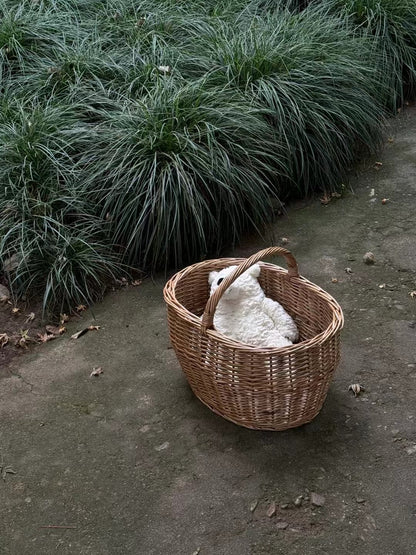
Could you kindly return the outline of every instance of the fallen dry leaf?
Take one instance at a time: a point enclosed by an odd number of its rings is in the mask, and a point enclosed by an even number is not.
[[[98,330],[100,329],[100,326],[91,325],[77,332],[71,336],[71,339],[77,339],[89,331]]]
[[[93,368],[93,370],[90,375],[90,377],[94,376],[98,376],[103,373],[102,367],[97,367],[99,368]]]
[[[384,164],[383,163],[379,161],[376,161],[375,164],[375,166],[380,167]]]
[[[394,142],[394,138],[390,137],[389,136],[388,141],[389,143],[393,143]]]
[[[56,336],[52,334],[44,333],[45,334],[38,333],[37,335],[41,343],[45,343],[56,338]]]
[[[338,283],[338,279],[334,277],[331,279],[332,284],[333,283]]]
[[[345,272],[348,274],[352,274],[353,272],[353,271],[350,267],[346,267],[348,268],[345,268]]]
[[[357,383],[355,384],[351,384],[348,389],[349,391],[352,390],[356,398],[362,391],[365,391],[365,388],[361,385]]]
[[[9,341],[9,338],[7,334],[5,333],[1,334],[0,335],[0,349],[4,347]]]
[[[75,333],[71,336],[71,339],[77,339],[83,335],[88,332],[88,328],[84,328],[84,329],[79,331]]]
[[[23,348],[27,348],[27,344],[34,341],[29,335],[29,330],[20,330],[20,334],[19,335],[15,340],[15,346]]]
[[[33,312],[31,312],[26,319],[25,322],[26,323],[32,322],[35,318],[35,313]]]
[[[54,326],[48,325],[45,327],[47,332],[56,336],[62,335],[66,330],[67,329],[63,326]]]
[[[82,304],[79,305],[74,309],[78,312],[82,312],[87,310],[87,306]]]
[[[383,198],[381,202],[383,205],[388,204],[386,203],[390,200],[387,198]]]
[[[413,299],[416,298],[416,290],[414,291],[409,292],[409,296]]]
[[[160,72],[164,74],[167,74],[171,72],[171,70],[170,66],[166,66],[160,65],[162,66],[158,66],[159,73]]]
[[[18,473],[9,466],[0,467],[1,471],[1,476],[3,481],[6,481],[6,478],[7,474],[14,474]]]
[[[60,323],[61,325],[69,321],[69,316],[66,314],[60,314]]]
[[[133,286],[137,286],[141,285],[142,281],[143,280],[138,279],[131,282],[132,287]]]
[[[13,307],[11,311],[12,313],[12,314],[16,315],[20,313],[20,308],[16,307]]]
[[[330,203],[332,199],[332,197],[325,194],[320,200],[320,201],[322,205],[326,205]]]

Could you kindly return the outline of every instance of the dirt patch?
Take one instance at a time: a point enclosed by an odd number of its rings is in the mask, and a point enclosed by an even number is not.
[[[0,346],[0,378],[8,374],[7,365],[13,358],[22,354],[37,345],[40,341],[39,336],[45,333],[45,326],[50,322],[42,320],[42,307],[40,301],[35,301],[31,303],[19,303],[15,304],[10,300],[0,302]]]
[[[72,320],[78,320],[87,307],[83,306],[77,307],[68,315],[44,316],[41,299],[32,299],[28,302],[14,302],[12,298],[2,300],[2,291],[1,286],[0,290],[0,378],[9,376],[8,365],[14,358],[26,353],[47,342],[57,339],[66,332],[66,323]],[[124,289],[134,288],[141,284],[141,279],[136,279],[131,282],[123,279],[114,284],[111,288],[112,292]],[[0,275],[0,285],[7,290],[7,280]]]

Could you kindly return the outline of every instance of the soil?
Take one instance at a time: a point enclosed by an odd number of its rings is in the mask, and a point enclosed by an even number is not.
[[[8,373],[8,365],[13,359],[40,347],[48,341],[59,339],[66,331],[66,322],[79,319],[84,311],[76,308],[68,315],[44,317],[41,299],[32,299],[28,302],[23,301],[15,302],[11,299],[0,302],[0,335],[6,334],[7,340],[0,349],[0,378]],[[111,289],[113,292],[122,288],[135,287],[125,280],[114,284]],[[57,330],[60,326],[60,334],[51,334],[48,330],[49,325]],[[0,284],[8,287],[7,281],[4,276],[0,276]],[[132,283],[139,283],[139,279]],[[49,336],[46,341],[45,335]]]
[[[45,324],[42,319],[42,307],[41,302],[33,301],[30,305],[22,302],[15,304],[10,301],[4,301],[0,303],[0,335],[6,334],[8,338],[7,342],[0,350],[0,380],[3,374],[7,374],[7,364],[14,358],[32,349],[39,341],[39,335],[45,332]]]

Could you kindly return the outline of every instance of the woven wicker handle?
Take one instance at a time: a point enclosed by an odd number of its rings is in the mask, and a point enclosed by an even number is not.
[[[299,277],[299,275],[297,263],[293,255],[286,249],[279,247],[272,247],[262,250],[248,258],[239,265],[231,275],[224,279],[215,292],[208,300],[202,317],[202,331],[205,332],[213,327],[214,314],[219,301],[227,288],[241,275],[250,267],[258,262],[262,259],[275,255],[279,255],[285,257],[287,264],[289,277]]]

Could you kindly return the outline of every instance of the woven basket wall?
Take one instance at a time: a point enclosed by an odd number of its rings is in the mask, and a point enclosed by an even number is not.
[[[228,258],[209,260],[190,266],[179,272],[168,281],[164,290],[171,341],[181,366],[195,395],[214,412],[235,423],[252,429],[283,430],[310,422],[320,411],[326,397],[332,376],[340,357],[340,331],[343,325],[342,310],[336,301],[320,287],[299,276],[295,259],[288,250],[272,247],[245,259]],[[273,264],[260,262],[261,270],[259,281],[267,296],[279,302],[294,319],[299,329],[300,341],[296,344],[281,348],[255,348],[230,339],[212,329],[215,307],[226,288],[251,265],[268,256],[277,254],[284,256],[288,262],[289,272]],[[208,274],[213,270],[219,270],[232,265],[240,265],[236,271],[222,282],[213,296],[209,297]]]

